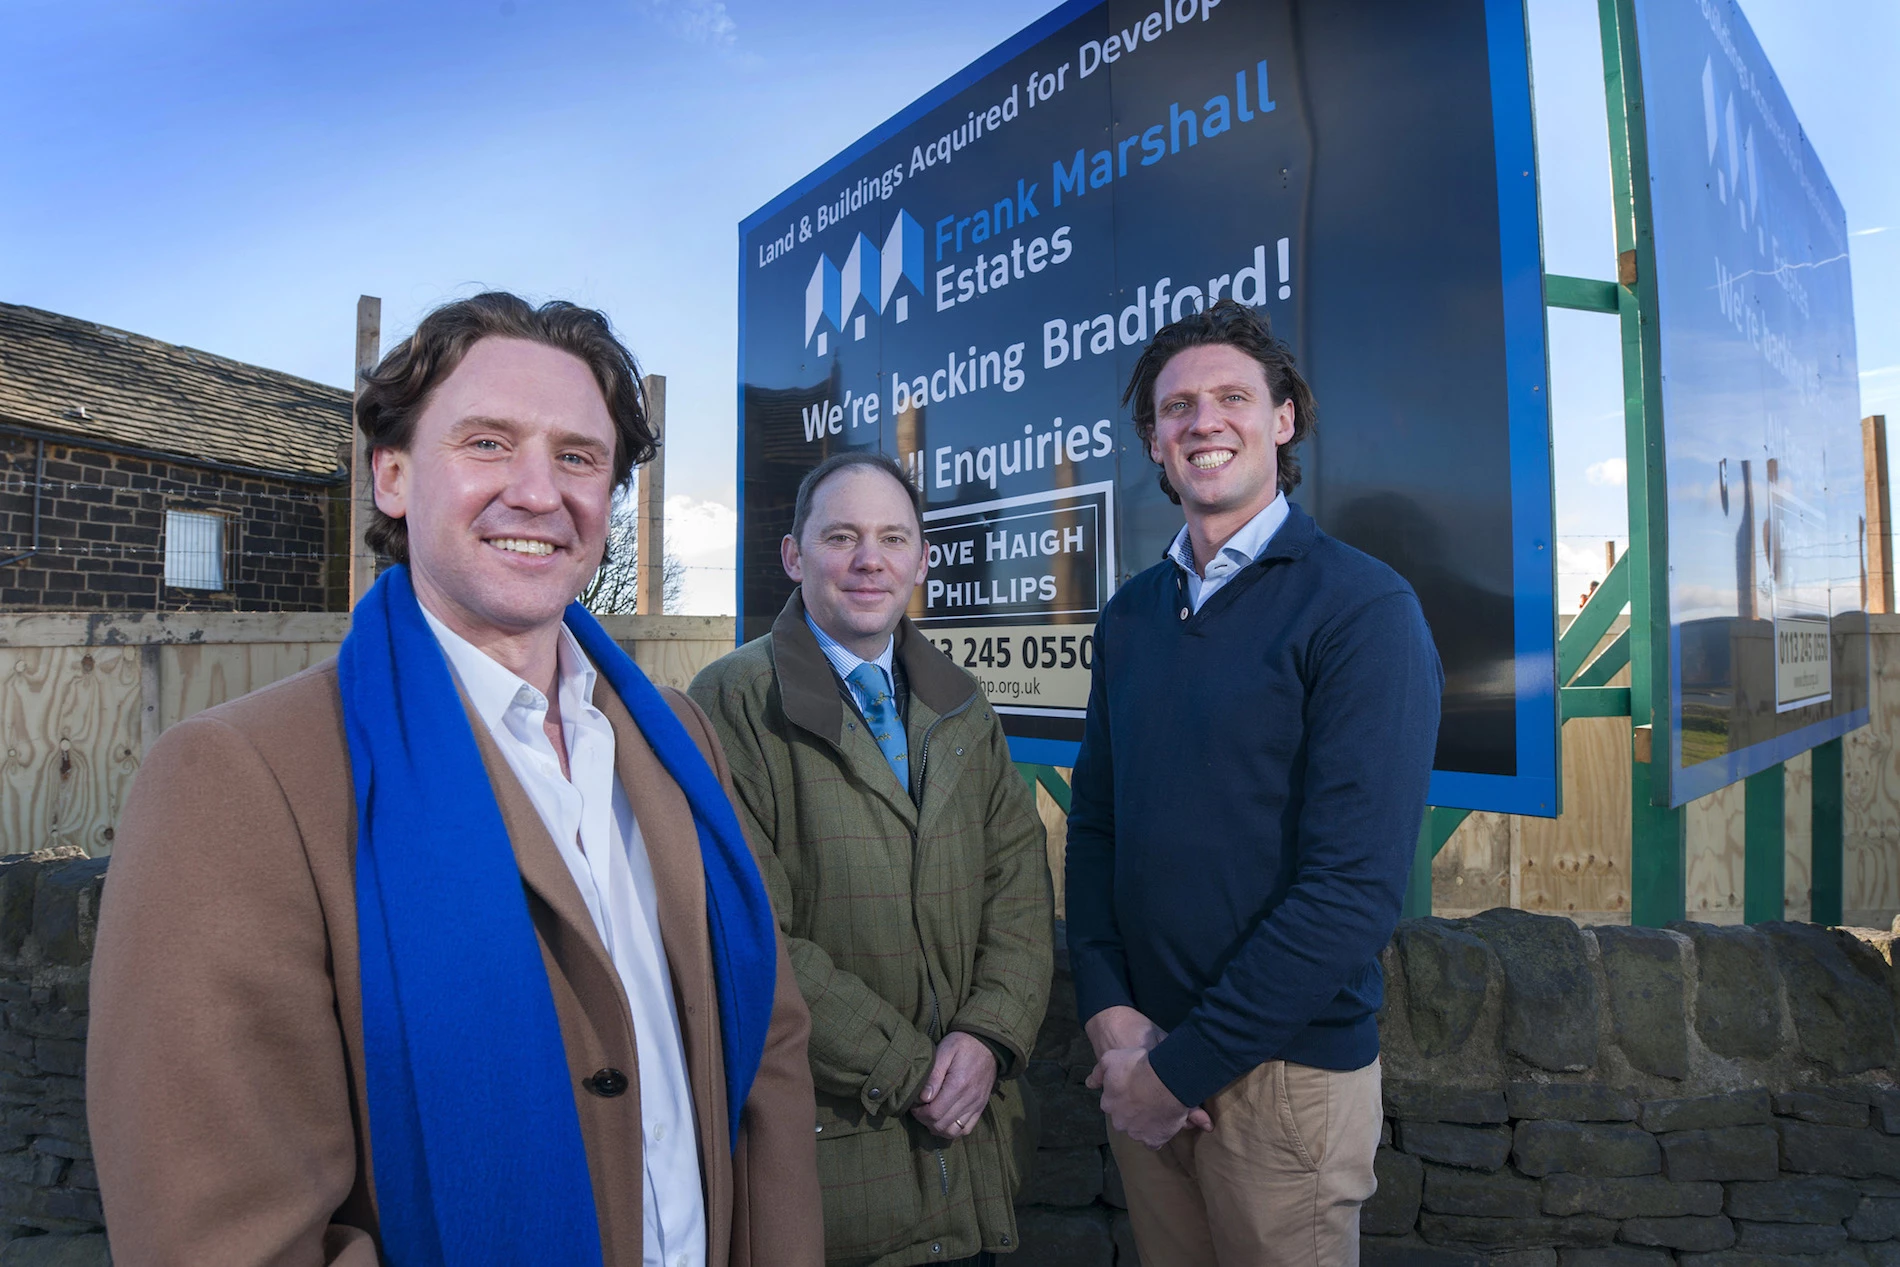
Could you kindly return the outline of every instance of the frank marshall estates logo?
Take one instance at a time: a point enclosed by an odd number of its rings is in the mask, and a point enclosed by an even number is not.
[[[821,253],[805,290],[804,344],[809,348],[816,339],[816,356],[828,355],[830,335],[834,332],[842,338],[848,326],[854,341],[865,338],[867,314],[877,316],[894,307],[897,322],[908,320],[911,292],[921,296],[924,282],[924,251],[921,225],[904,210],[899,209],[881,248],[862,232],[856,234],[841,268],[829,256]]]

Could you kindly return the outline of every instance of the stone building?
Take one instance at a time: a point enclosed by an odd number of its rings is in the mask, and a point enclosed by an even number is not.
[[[347,607],[347,446],[353,425],[348,391],[38,309],[0,303],[0,609],[19,611],[341,610]]]

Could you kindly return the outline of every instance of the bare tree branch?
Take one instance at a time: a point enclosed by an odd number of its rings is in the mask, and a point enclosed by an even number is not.
[[[578,601],[596,615],[634,613],[637,607],[638,559],[637,506],[630,488],[615,495],[611,513],[606,554],[601,567],[583,590]],[[680,606],[684,582],[684,567],[677,557],[669,553],[664,555],[662,594],[664,610],[675,613]]]

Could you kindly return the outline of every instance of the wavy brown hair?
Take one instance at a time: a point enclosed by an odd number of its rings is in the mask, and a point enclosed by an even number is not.
[[[1224,345],[1234,347],[1252,357],[1261,365],[1274,407],[1290,399],[1294,406],[1294,435],[1277,449],[1278,488],[1288,494],[1301,482],[1301,468],[1293,449],[1313,431],[1317,409],[1309,387],[1297,369],[1289,346],[1272,332],[1268,317],[1231,299],[1221,299],[1203,311],[1174,322],[1158,331],[1139,357],[1122,398],[1123,406],[1133,405],[1133,421],[1143,449],[1151,459],[1156,422],[1155,388],[1160,374],[1172,357],[1193,347]],[[1163,469],[1158,476],[1160,489],[1178,506],[1180,498]]]
[[[427,314],[411,336],[394,347],[375,368],[364,373],[356,412],[367,461],[378,447],[406,450],[433,390],[452,373],[475,344],[487,337],[519,338],[572,354],[588,367],[599,386],[615,429],[614,486],[624,485],[635,466],[651,460],[658,447],[649,423],[639,369],[634,357],[615,336],[605,314],[558,299],[535,307],[510,292],[488,292],[441,306]],[[399,562],[408,562],[407,524],[372,507],[370,524],[364,535],[367,545]]]

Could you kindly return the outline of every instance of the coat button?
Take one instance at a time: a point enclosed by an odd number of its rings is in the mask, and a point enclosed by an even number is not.
[[[868,1098],[873,1101],[880,1100],[883,1093],[881,1088],[877,1087],[871,1087],[868,1092]]]
[[[624,1093],[630,1085],[627,1076],[619,1070],[611,1067],[602,1069],[583,1081],[583,1086],[594,1095],[606,1098],[617,1097]]]
[[[931,1244],[930,1251],[933,1254],[940,1254],[942,1251],[941,1242]]]
[[[1011,1246],[1011,1238],[1007,1235],[1001,1236],[1001,1244],[1006,1247]]]
[[[1180,611],[1179,616],[1182,621],[1188,619],[1190,612],[1188,608],[1184,607]]]

